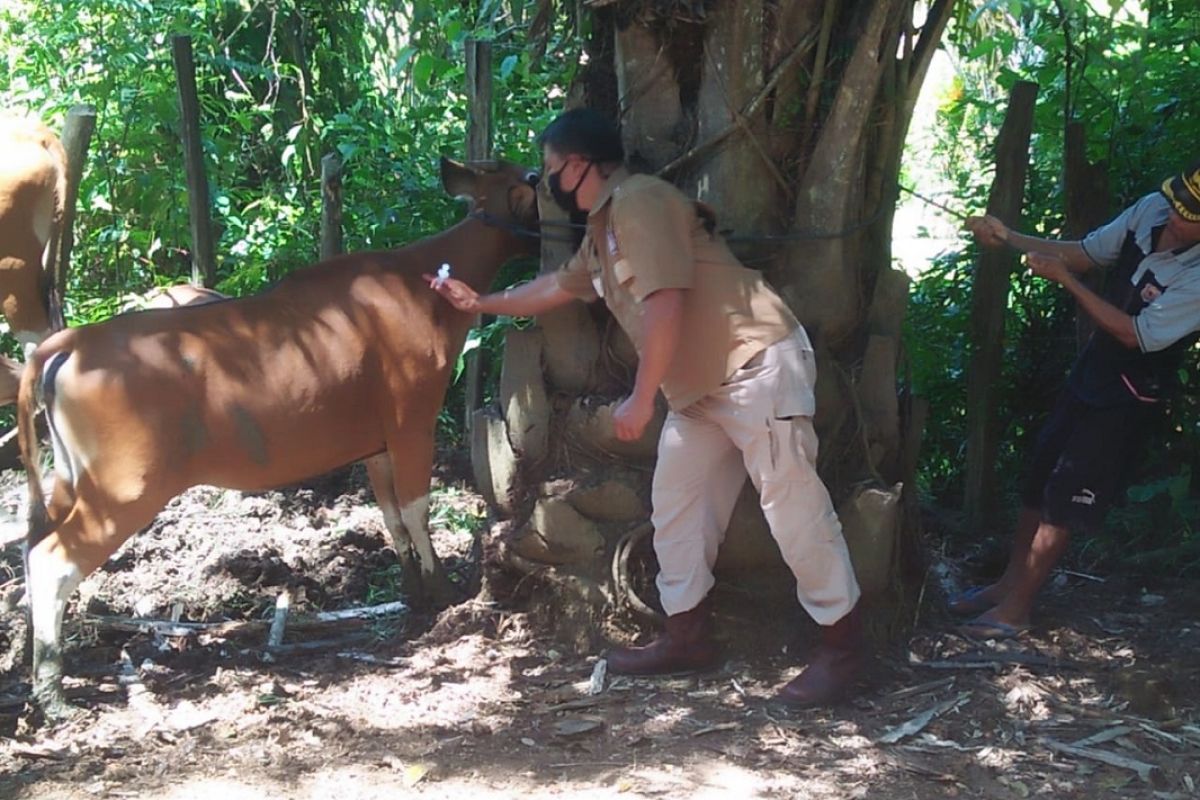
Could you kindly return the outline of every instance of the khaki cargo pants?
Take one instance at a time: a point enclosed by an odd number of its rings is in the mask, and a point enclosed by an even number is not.
[[[699,605],[715,583],[711,569],[748,473],[759,493],[762,510],[787,565],[796,576],[798,600],[819,625],[832,625],[853,608],[860,594],[838,518],[827,491],[815,470],[818,442],[812,423],[815,362],[806,333],[802,329],[758,354],[715,391],[685,409],[669,412],[660,439],[652,492],[654,544],[660,566],[657,584],[664,609],[671,616]]]

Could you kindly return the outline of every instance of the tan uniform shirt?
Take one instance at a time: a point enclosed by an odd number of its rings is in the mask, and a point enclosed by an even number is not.
[[[741,265],[718,235],[707,233],[693,203],[671,184],[650,175],[632,175],[620,168],[610,178],[589,215],[587,232],[579,251],[556,273],[561,288],[586,302],[602,298],[640,353],[643,349],[642,300],[661,289],[685,289],[680,346],[661,387],[671,409],[683,409],[713,391],[756,354],[796,330],[798,322],[779,296],[765,283],[760,274]]]

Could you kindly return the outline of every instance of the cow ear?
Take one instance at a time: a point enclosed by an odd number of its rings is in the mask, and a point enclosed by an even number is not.
[[[448,194],[455,197],[474,199],[476,195],[476,173],[463,163],[442,156],[440,164],[440,169],[443,186]]]

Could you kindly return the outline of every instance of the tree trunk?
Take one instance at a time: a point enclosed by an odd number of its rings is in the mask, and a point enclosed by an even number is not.
[[[619,121],[632,168],[660,173],[719,211],[718,225],[748,265],[760,268],[805,324],[819,352],[817,427],[822,437],[819,467],[837,504],[861,581],[868,597],[896,599],[902,586],[895,566],[916,514],[906,514],[923,411],[896,391],[908,278],[890,268],[890,223],[903,140],[919,87],[950,12],[951,2],[935,2],[919,31],[912,26],[913,0],[801,0],[722,2],[593,4],[593,54],[612,54],[611,66],[594,58],[584,73],[588,84],[575,92]],[[613,434],[610,411],[632,385],[637,355],[601,304],[576,304],[538,319],[538,333],[522,331],[505,356],[509,399],[489,414],[491,432],[477,435],[477,473],[508,521],[499,549],[501,560],[592,606],[592,614],[561,614],[565,627],[594,618],[604,604],[646,609],[628,590],[648,589],[655,566],[646,564],[650,479],[664,407],[641,443],[619,443]],[[721,581],[756,594],[793,593],[793,582],[766,527],[748,481],[717,563]],[[551,241],[543,244],[543,269],[555,269],[574,250],[571,242]],[[877,603],[900,617],[903,603]]]
[[[1074,121],[1066,125],[1064,141],[1064,191],[1066,210],[1063,237],[1068,240],[1081,238],[1110,219],[1112,214],[1112,199],[1106,163],[1092,164],[1087,159],[1084,124]],[[1095,324],[1089,315],[1077,308],[1076,315],[1076,346],[1081,349],[1093,332]],[[1081,275],[1081,280],[1096,293],[1102,292],[1105,275],[1104,270],[1091,270]]]
[[[997,501],[995,471],[1000,422],[997,405],[998,386],[1003,358],[1003,340],[1010,276],[1018,260],[1009,249],[981,251],[976,266],[972,290],[970,329],[971,352],[967,388],[967,438],[964,505],[969,530],[994,527]],[[1013,88],[1005,119],[997,139],[995,157],[996,173],[986,211],[1011,225],[1017,225],[1022,208],[1037,85],[1029,82],[1018,82]]]

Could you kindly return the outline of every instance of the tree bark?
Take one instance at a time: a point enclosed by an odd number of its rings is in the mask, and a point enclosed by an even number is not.
[[[592,62],[584,74],[590,82],[570,97],[618,97],[615,112],[633,169],[660,172],[690,196],[716,206],[719,226],[749,265],[762,269],[808,329],[818,348],[817,427],[821,437],[820,470],[839,508],[854,555],[876,597],[896,590],[900,549],[915,539],[911,482],[925,408],[896,392],[908,278],[890,268],[890,223],[901,148],[917,92],[950,12],[949,0],[934,2],[920,31],[910,24],[913,0],[796,0],[737,2],[705,3],[703,15],[654,13],[659,3],[592,4],[594,26],[611,28],[613,69]],[[622,444],[612,436],[611,409],[631,387],[637,356],[601,304],[575,304],[537,319],[538,333],[513,342],[502,417],[516,466],[500,468],[513,477],[508,532],[499,551],[509,567],[544,578],[559,604],[570,593],[586,604],[621,602],[631,588],[653,606],[652,563],[634,576],[632,566],[641,560],[658,423],[642,442]],[[750,592],[792,596],[795,587],[767,529],[748,481],[716,564],[722,580]],[[543,240],[543,270],[554,269],[572,253],[572,243]],[[543,196],[543,228],[553,236],[566,216]],[[545,414],[514,414],[515,398],[543,397]],[[598,82],[615,75],[616,93]],[[594,611],[562,619],[594,619]],[[902,615],[901,603],[880,603]],[[540,347],[541,372],[531,368]]]
[[[319,236],[320,242],[320,259],[325,260],[333,257],[343,252],[342,205],[342,178],[343,164],[339,155],[335,153],[330,153],[321,158],[321,187],[322,207]]]
[[[970,338],[971,353],[967,381],[967,437],[964,502],[968,528],[978,530],[994,527],[997,502],[995,468],[1000,423],[996,404],[1003,357],[1004,326],[1011,273],[1017,265],[1017,258],[1010,250],[981,251],[976,267],[972,291]],[[1027,169],[1034,108],[1038,86],[1029,82],[1019,82],[1013,87],[1006,116],[996,143],[996,173],[987,204],[987,212],[1015,226],[1020,218]]]
[[[181,118],[181,135],[183,142],[190,211],[192,242],[192,284],[212,288],[215,284],[215,253],[212,231],[209,189],[204,165],[199,114],[200,109],[197,95],[191,37],[177,34],[172,40]]]
[[[49,304],[52,328],[56,330],[65,327],[63,307],[70,267],[70,257],[74,244],[74,224],[80,184],[96,122],[96,109],[90,105],[78,105],[72,107],[68,112],[63,131],[62,142],[67,158],[66,196],[63,200],[63,216],[56,234],[59,240],[50,244],[53,259],[50,288],[52,293]]]

